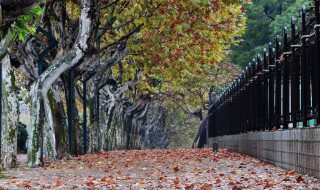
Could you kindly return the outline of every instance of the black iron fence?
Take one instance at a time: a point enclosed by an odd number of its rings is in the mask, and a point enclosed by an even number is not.
[[[264,49],[263,54],[256,57],[242,73],[220,96],[220,98],[212,104],[209,110],[209,119],[208,121],[209,137],[244,133],[252,131],[261,131],[316,126],[320,124],[320,93],[319,89],[320,81],[320,34],[319,30],[320,26],[319,0],[314,0],[314,6],[307,10],[303,7],[300,14],[301,20],[300,30],[297,29],[297,19],[291,19],[291,30],[289,35],[288,29],[284,27],[282,40],[279,36],[276,36],[274,42],[269,44],[269,47]]]

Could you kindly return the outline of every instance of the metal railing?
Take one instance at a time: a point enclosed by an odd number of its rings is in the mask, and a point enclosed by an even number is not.
[[[296,25],[296,19],[291,19],[291,34],[288,33],[288,29],[284,28],[282,41],[277,35],[273,43],[269,43],[269,47],[264,49],[263,54],[256,57],[242,73],[220,96],[221,97],[210,106],[208,114],[209,118],[208,123],[209,137],[228,135],[243,133],[254,131],[263,131],[304,127],[318,126],[320,123],[319,107],[320,99],[320,79],[319,75],[320,71],[320,34],[319,30],[320,26],[319,0],[314,0],[314,6],[307,11],[304,6],[301,11],[301,30],[298,31]]]

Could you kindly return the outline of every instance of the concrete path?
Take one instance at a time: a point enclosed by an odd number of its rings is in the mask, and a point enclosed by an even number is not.
[[[285,170],[248,156],[224,150],[215,153],[210,149],[177,149],[173,150],[146,150],[118,151],[106,152],[76,157],[71,160],[62,160],[58,162],[52,163],[47,167],[41,168],[31,168],[21,165],[17,168],[6,171],[7,179],[0,179],[0,189],[106,189],[185,189],[189,190],[194,189],[230,189],[234,190],[239,189],[306,189],[315,190],[320,189],[320,185],[319,180],[308,176],[300,175],[290,170]],[[26,157],[20,156],[20,160]]]

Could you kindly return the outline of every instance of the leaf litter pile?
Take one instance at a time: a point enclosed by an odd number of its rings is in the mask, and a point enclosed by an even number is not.
[[[52,163],[49,166],[41,168],[34,168],[20,167],[6,172],[7,178],[0,179],[0,188],[7,189],[184,189],[188,190],[195,189],[230,189],[234,190],[241,189],[310,189],[315,190],[320,189],[320,184],[318,179],[298,174],[291,170],[285,170],[254,158],[245,155],[224,150],[215,153],[210,149],[170,149],[168,150],[140,150],[120,151],[102,152],[98,154],[90,154],[74,158],[71,160],[64,160]]]

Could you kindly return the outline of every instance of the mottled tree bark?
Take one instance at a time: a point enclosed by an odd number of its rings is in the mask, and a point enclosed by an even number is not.
[[[79,35],[75,44],[71,50],[62,56],[54,60],[51,64],[38,78],[35,83],[32,87],[31,94],[32,98],[31,121],[31,126],[29,131],[28,156],[28,164],[32,166],[37,166],[40,162],[40,157],[39,153],[40,149],[40,138],[39,140],[41,129],[43,128],[44,122],[42,122],[42,111],[44,108],[42,103],[41,103],[53,83],[59,78],[62,73],[79,62],[86,55],[90,56],[90,53],[93,53],[95,39],[98,27],[97,26],[98,22],[97,21],[99,12],[96,5],[99,3],[99,0],[82,0],[82,6],[79,20],[80,24]],[[55,144],[50,146],[55,147]]]
[[[63,103],[62,98],[60,95],[59,88],[58,90],[57,86],[53,86],[49,92],[48,94],[48,98],[50,105],[53,121],[54,134],[55,136],[56,146],[57,156],[59,157],[63,155],[67,154],[68,149],[67,142],[67,129],[66,116]]]
[[[2,79],[3,81],[2,86],[2,93],[3,97],[2,102],[2,143],[1,158],[2,164],[5,168],[9,167],[13,167],[16,165],[17,145],[17,135],[18,129],[17,129],[19,117],[19,102],[17,94],[17,89],[15,85],[15,78],[14,71],[11,65],[10,60],[8,55],[2,61]]]

